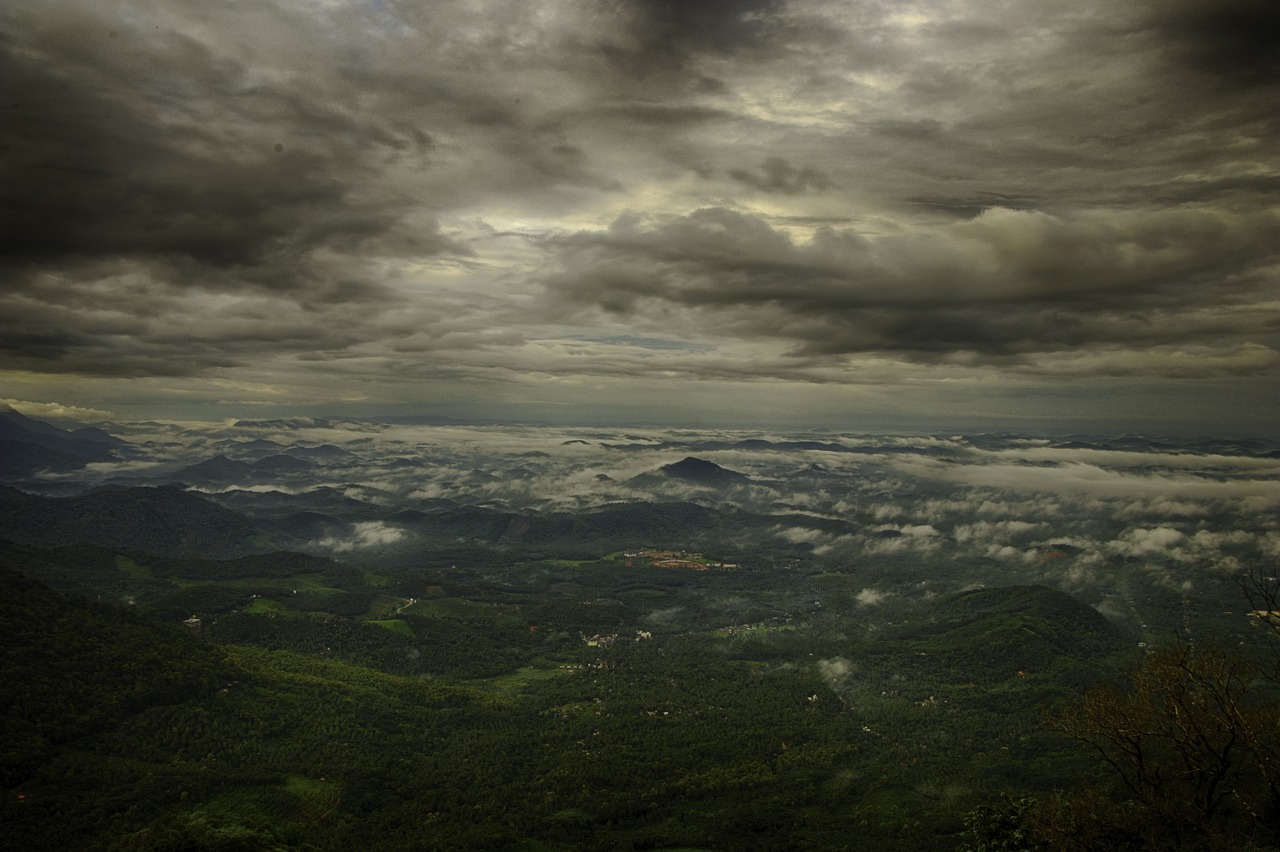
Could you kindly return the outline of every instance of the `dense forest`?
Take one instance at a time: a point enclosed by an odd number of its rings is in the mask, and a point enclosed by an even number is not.
[[[178,583],[128,610],[62,595],[19,573],[4,572],[5,787],[3,834],[9,849],[661,848],[1046,848],[1089,802],[1111,802],[1110,831],[1087,848],[1159,848],[1138,811],[1145,803],[1085,731],[1092,685],[1130,696],[1125,677],[1142,663],[1131,638],[1070,595],[1037,585],[976,589],[937,603],[926,619],[870,619],[812,604],[789,613],[770,606],[796,602],[796,576],[783,583],[763,573],[636,571],[616,560],[525,562],[504,573],[369,571],[298,554],[188,562],[86,549],[46,551],[12,547],[10,557],[33,575],[42,556],[53,581],[85,584],[68,566],[82,558],[82,574]],[[1270,817],[1244,815],[1224,785],[1211,831],[1183,833],[1169,849],[1265,835]],[[1253,784],[1252,804],[1264,809],[1271,761],[1230,771],[1231,785]],[[812,576],[800,585],[830,591],[840,578]],[[685,608],[662,623],[652,612]]]

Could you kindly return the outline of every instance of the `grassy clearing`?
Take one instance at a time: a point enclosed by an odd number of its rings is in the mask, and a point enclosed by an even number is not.
[[[326,585],[323,574],[317,573],[295,575],[276,581],[278,587],[292,590],[314,592],[328,592],[336,594],[341,594],[344,590]],[[253,579],[232,582],[245,586],[261,586],[265,580]]]
[[[417,601],[413,606],[405,608],[402,613],[422,617],[444,617],[470,620],[489,621],[510,620],[524,622],[519,607],[515,606],[476,603],[462,598],[451,597]]]
[[[245,612],[260,614],[279,614],[287,612],[286,608],[278,601],[270,598],[264,598],[260,597],[254,599],[249,606],[245,608]]]
[[[151,579],[154,575],[149,567],[140,565],[130,558],[118,554],[114,559],[115,564],[118,570],[132,577],[144,579]]]
[[[405,621],[401,619],[370,619],[367,623],[379,626],[392,632],[401,634],[411,638],[416,638],[416,635],[409,624]]]
[[[390,578],[382,574],[376,572],[369,569],[361,568],[360,572],[365,584],[372,588],[380,588],[390,584]]]
[[[323,574],[311,573],[281,577],[257,577],[239,578],[232,580],[199,580],[173,579],[173,583],[181,588],[196,586],[216,586],[241,589],[268,589],[287,594],[294,592],[326,592],[339,595],[345,590],[325,585]]]
[[[385,619],[393,617],[403,611],[408,610],[409,598],[386,595],[377,595],[371,603],[366,616],[371,619]]]
[[[401,700],[408,696],[414,703],[477,704],[488,706],[501,706],[502,700],[489,691],[470,686],[460,686],[436,679],[395,675],[334,659],[322,659],[285,651],[270,651],[246,645],[225,645],[221,647],[230,661],[254,677],[272,682],[281,688],[299,693],[299,700],[329,700],[350,695],[376,696],[379,701]]]
[[[281,784],[255,785],[225,789],[198,809],[197,813],[212,823],[242,830],[244,825],[260,826],[291,822],[317,822],[325,818],[340,802],[341,788],[337,783],[290,774]]]
[[[401,614],[405,614],[417,616],[428,617],[438,613],[434,612],[427,601],[418,600],[417,602],[401,610]]]
[[[298,799],[299,805],[298,817],[310,821],[317,821],[324,818],[340,801],[340,786],[325,779],[308,778],[296,775],[290,775],[286,777],[284,788]]]
[[[513,697],[530,684],[572,674],[574,669],[560,666],[556,663],[523,667],[512,673],[475,682],[474,685],[486,691],[506,697]]]

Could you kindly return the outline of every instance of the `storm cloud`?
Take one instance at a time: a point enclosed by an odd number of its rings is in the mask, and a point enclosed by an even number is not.
[[[837,422],[851,411],[878,424],[1015,418],[1057,423],[1082,419],[1262,430],[1280,413],[1280,247],[1275,4],[1246,0],[999,6],[977,2],[893,4],[788,0],[358,3],[273,0],[245,8],[127,0],[123,4],[17,2],[0,11],[0,313],[0,377],[8,397],[141,416],[226,417],[250,405],[274,413],[429,414],[568,422]]]

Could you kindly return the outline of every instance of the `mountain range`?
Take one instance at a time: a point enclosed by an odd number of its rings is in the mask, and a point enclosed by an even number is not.
[[[27,477],[42,471],[63,472],[78,470],[93,462],[107,462],[118,458],[117,451],[128,446],[126,442],[96,427],[66,430],[27,416],[7,407],[0,409],[0,478],[9,479]]]

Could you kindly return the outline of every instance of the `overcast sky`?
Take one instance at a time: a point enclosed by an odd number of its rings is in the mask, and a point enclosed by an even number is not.
[[[0,397],[126,417],[211,418],[291,414],[422,415],[569,422],[932,428],[955,425],[1271,432],[1280,416],[1280,7],[1268,0],[920,0],[524,0],[520,2],[7,0],[0,20]]]

